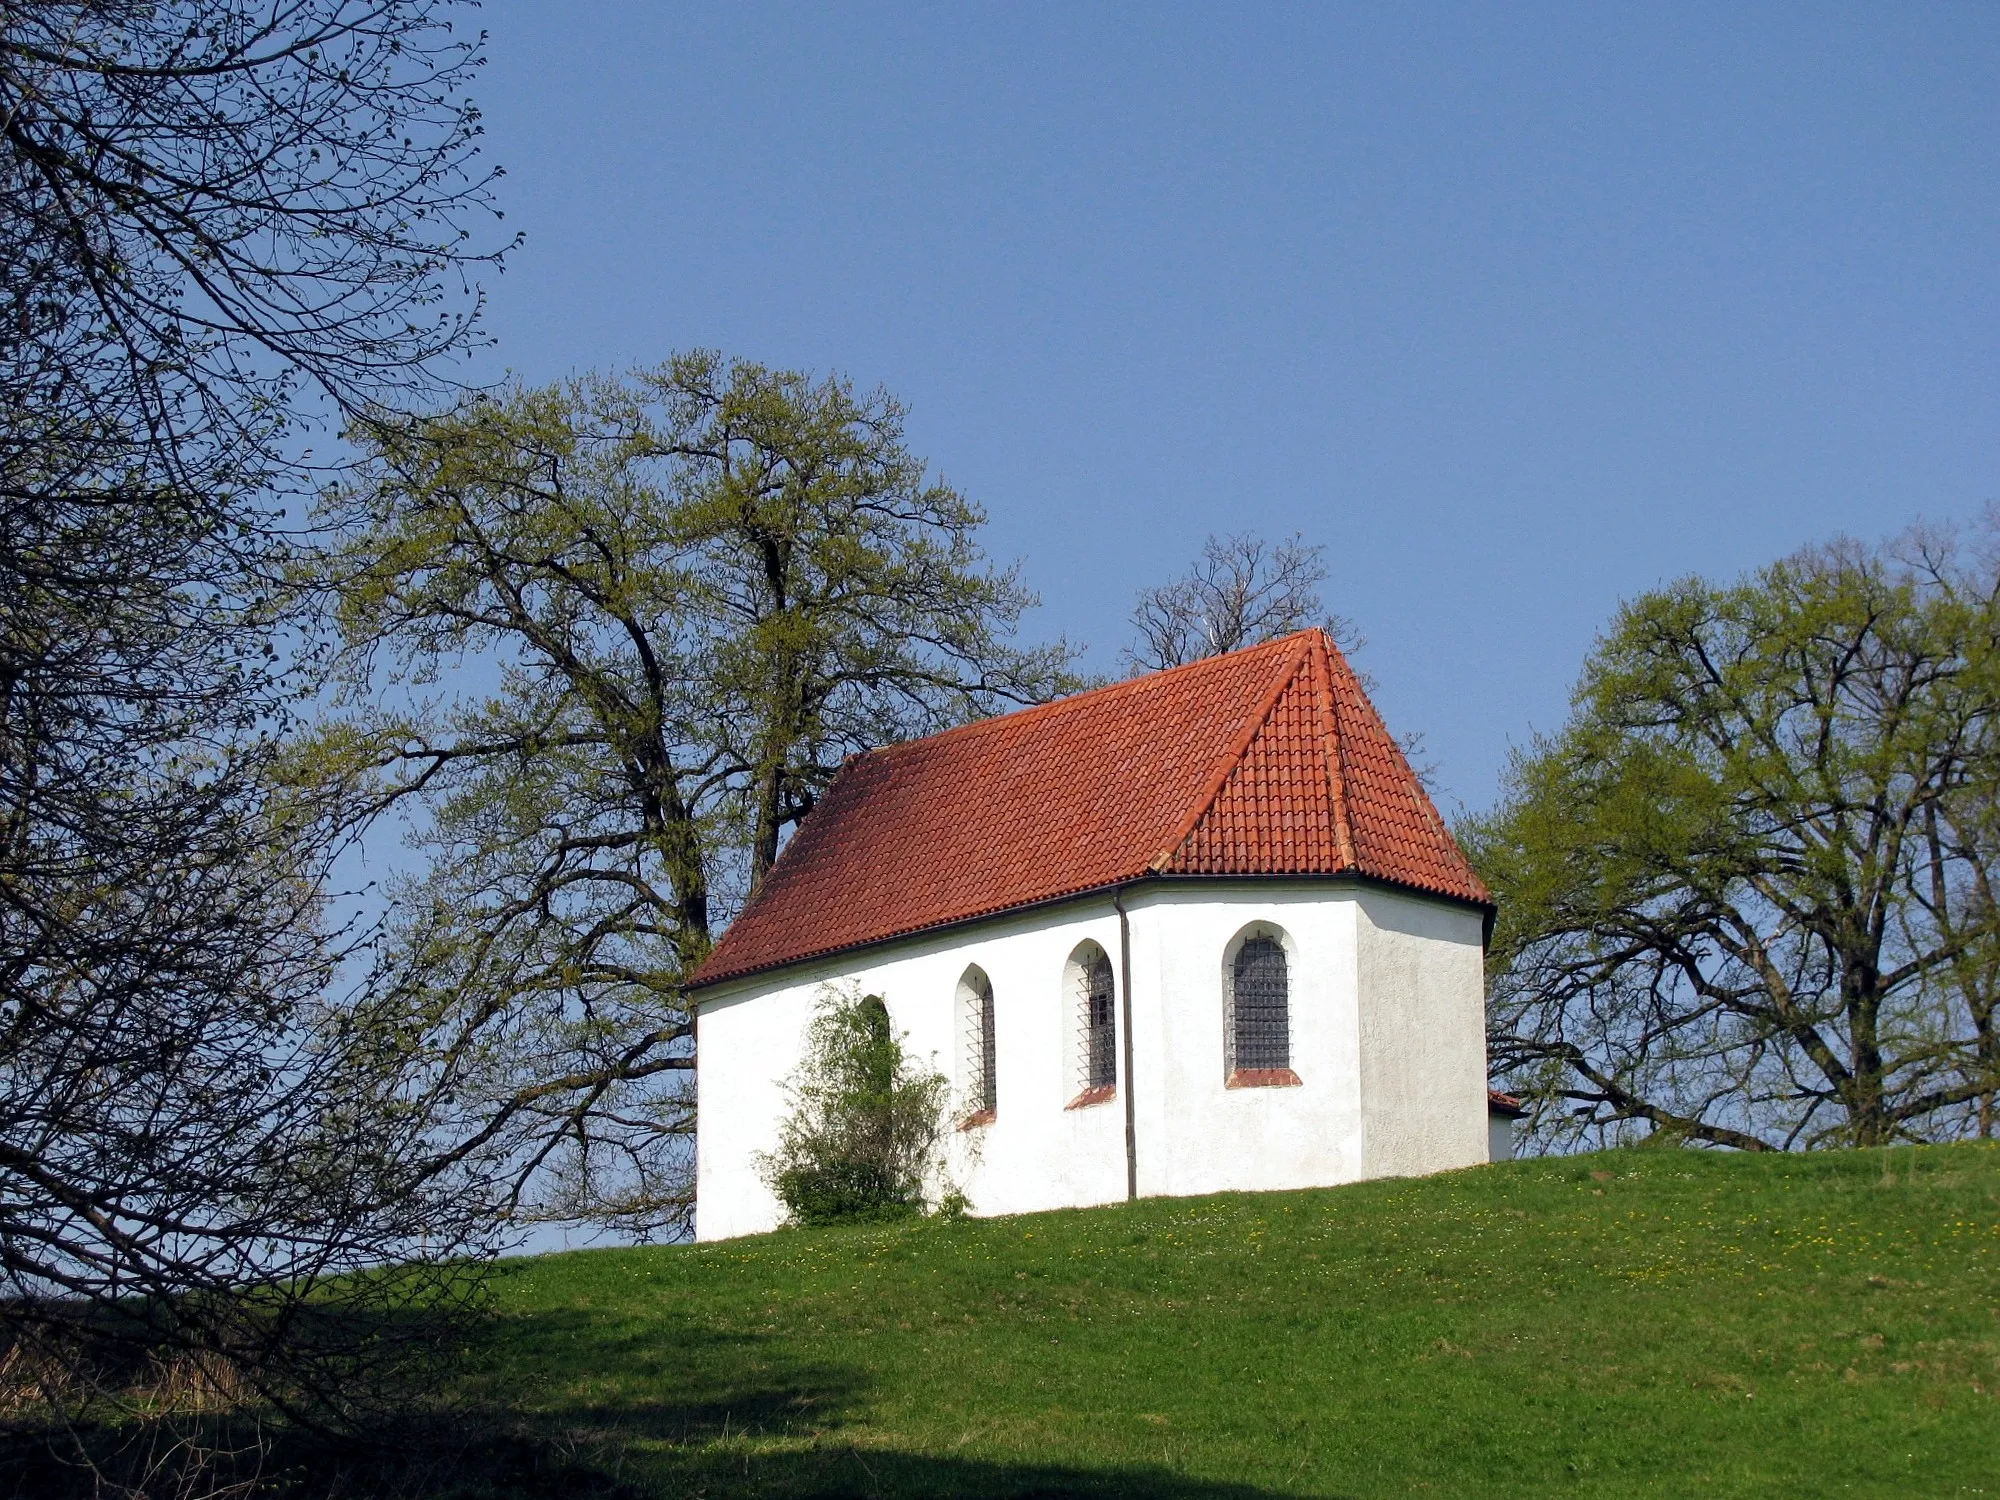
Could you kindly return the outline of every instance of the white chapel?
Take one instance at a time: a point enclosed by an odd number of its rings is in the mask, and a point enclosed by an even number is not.
[[[1016,1213],[1150,1196],[1297,1188],[1463,1167],[1505,1154],[1511,1102],[1487,1090],[1482,964],[1492,902],[1335,645],[1316,629],[875,752],[849,761],[692,981],[698,1009],[697,1237],[708,1241],[776,1228],[784,1214],[757,1163],[775,1144],[807,1026],[832,986],[881,996],[907,1053],[951,1078],[957,1119],[947,1168],[978,1214]]]

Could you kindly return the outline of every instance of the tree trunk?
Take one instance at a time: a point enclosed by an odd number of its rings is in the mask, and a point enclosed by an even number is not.
[[[1888,1145],[1894,1133],[1883,1091],[1884,1068],[1879,1039],[1879,976],[1873,964],[1850,959],[1845,977],[1851,1042],[1850,1073],[1846,1090],[1853,1144],[1859,1148]]]
[[[784,775],[781,767],[772,765],[759,776],[757,787],[756,825],[753,844],[750,894],[754,897],[777,857],[784,816]]]

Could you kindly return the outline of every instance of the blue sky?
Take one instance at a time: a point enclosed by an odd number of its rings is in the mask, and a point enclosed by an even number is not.
[[[986,544],[1045,597],[1033,629],[1089,642],[1093,667],[1113,669],[1135,591],[1181,570],[1210,531],[1300,532],[1329,548],[1329,604],[1358,623],[1391,729],[1422,729],[1450,800],[1488,804],[1510,744],[1559,722],[1580,659],[1621,598],[1691,571],[1726,577],[1838,532],[1877,537],[1918,517],[1969,518],[2000,490],[2000,5],[1844,6],[702,6],[497,0],[482,11],[492,56],[478,89],[509,220],[527,239],[490,290],[491,360],[533,381],[651,361],[695,344],[886,386],[910,404],[912,446],[992,514]]]

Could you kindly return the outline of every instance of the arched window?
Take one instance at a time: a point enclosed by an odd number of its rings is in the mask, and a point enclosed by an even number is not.
[[[1227,1001],[1226,1067],[1232,1083],[1292,1083],[1289,1026],[1289,975],[1285,948],[1275,932],[1254,929],[1237,944],[1225,973]]]
[[[977,965],[968,968],[958,985],[962,1054],[964,1060],[963,1089],[968,1116],[975,1121],[991,1120],[997,1112],[997,1075],[995,1045],[995,1017],[993,991],[987,975]]]
[[[1067,968],[1075,1017],[1079,1096],[1077,1102],[1092,1102],[1109,1094],[1116,1084],[1116,1056],[1115,987],[1111,962],[1101,946],[1089,941],[1074,951]]]
[[[858,1012],[866,1048],[866,1080],[868,1088],[885,1096],[893,1087],[897,1054],[891,1020],[884,1001],[879,995],[867,994],[859,1003]]]

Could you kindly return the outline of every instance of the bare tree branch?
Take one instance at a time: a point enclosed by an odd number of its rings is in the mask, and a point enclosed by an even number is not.
[[[1138,639],[1122,653],[1125,664],[1134,671],[1158,670],[1267,641],[1316,625],[1326,630],[1346,652],[1358,650],[1363,643],[1349,621],[1324,609],[1319,590],[1328,577],[1322,546],[1307,544],[1299,534],[1273,545],[1246,533],[1207,538],[1200,557],[1185,576],[1141,593],[1131,619]]]
[[[439,364],[473,338],[479,297],[467,278],[490,256],[466,237],[488,209],[467,85],[479,55],[433,0],[197,0],[22,3],[0,8],[0,1279],[0,1334],[107,1400],[132,1349],[198,1354],[293,1411],[323,1420],[356,1413],[372,1356],[403,1346],[390,1314],[453,1303],[458,1280],[422,1262],[481,1244],[476,1195],[434,1173],[403,1057],[385,1046],[380,1011],[331,999],[354,941],[325,911],[334,826],[313,801],[273,793],[274,746],[296,707],[280,635],[287,500],[314,479],[297,441],[316,412],[360,411],[440,386]],[[395,1259],[410,1273],[353,1275]]]

